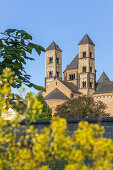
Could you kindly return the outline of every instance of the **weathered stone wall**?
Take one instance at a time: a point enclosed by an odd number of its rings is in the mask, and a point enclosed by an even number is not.
[[[106,112],[112,114],[109,116],[113,116],[113,93],[107,93],[103,94],[97,94],[93,95],[95,101],[101,101],[107,105],[107,107]]]
[[[91,94],[91,96],[94,92],[95,80],[95,57],[94,46],[89,44],[81,44],[83,45],[79,45],[79,51],[78,62],[78,66],[79,82],[79,89],[80,87],[79,91],[83,94],[88,95],[86,94]],[[89,91],[89,83],[92,83],[92,87],[91,89],[93,90]],[[86,87],[84,88],[83,86],[83,82],[86,82]],[[83,58],[83,53],[86,52],[86,57]],[[84,73],[83,71],[83,67],[86,67],[86,71]],[[91,52],[92,56],[90,58],[90,54]],[[90,70],[91,68],[92,70],[92,71]]]
[[[71,136],[76,129],[77,131],[78,123],[81,121],[88,121],[89,123],[98,124],[100,125],[98,126],[104,126],[105,131],[104,136],[104,137],[113,139],[113,117],[108,117],[106,118],[81,118],[83,119],[76,118],[78,119],[72,118],[66,119],[67,121],[67,127],[69,131],[69,132]],[[49,119],[39,119],[35,120],[33,123],[32,121],[32,125],[36,126],[34,127],[40,130],[44,128],[44,127],[48,127],[50,125],[50,121],[52,120]],[[21,123],[21,127],[24,128],[26,126],[26,122],[29,122],[29,120],[23,120]]]
[[[62,53],[60,51],[56,50],[48,50],[50,51],[46,51],[45,56],[45,77],[46,81],[45,84],[47,89],[54,80],[56,76],[56,72],[59,72],[59,79],[62,79]],[[52,73],[52,78],[49,78],[49,74],[50,70]],[[49,64],[49,59],[50,57],[54,60],[50,63]],[[56,57],[60,58],[59,59],[59,63],[56,63]]]

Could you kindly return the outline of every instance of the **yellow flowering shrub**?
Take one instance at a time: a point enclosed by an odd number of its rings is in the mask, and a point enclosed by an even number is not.
[[[39,117],[42,113],[43,104],[39,101],[38,102],[37,95],[35,95],[35,96],[31,102],[29,106],[29,108],[28,106],[24,114],[27,119],[38,119]]]
[[[9,106],[10,105],[9,100],[13,98],[13,93],[11,92],[11,88],[10,84],[12,84],[14,80],[13,79],[13,72],[12,74],[11,69],[5,69],[2,75],[0,75],[0,114],[1,116],[2,112],[7,112],[7,109]]]
[[[51,121],[50,126],[45,128],[40,131],[32,125],[21,125],[19,121],[15,121],[8,122],[1,119],[0,122],[0,169],[23,170],[52,170],[50,169],[57,170],[55,169],[64,170],[108,170],[112,169],[113,165],[113,140],[109,139],[103,137],[104,130],[103,127],[99,127],[98,125],[90,124],[86,122],[80,122],[77,129],[71,137],[67,129],[67,124],[65,119],[56,118]]]
[[[113,140],[109,139],[103,137],[104,128],[97,125],[92,124],[88,124],[88,122],[80,122],[76,131],[75,131],[71,137],[67,129],[67,124],[66,120],[58,117],[52,119],[50,126],[45,128],[40,131],[34,126],[29,124],[29,123],[25,125],[21,125],[20,120],[9,121],[5,121],[0,117],[0,170],[45,170],[57,170],[55,169],[64,170],[111,170],[113,167]],[[11,92],[11,83],[15,83],[14,82],[13,74],[10,69],[5,69],[3,73],[0,77],[0,115],[3,112],[7,112],[7,110],[10,106],[10,100],[16,99],[17,101],[18,97]],[[39,100],[35,97],[31,108],[34,113],[31,117],[31,119],[34,119],[33,115],[38,116],[37,113],[40,114],[42,113],[42,108],[43,106]],[[27,115],[31,112],[26,112]]]

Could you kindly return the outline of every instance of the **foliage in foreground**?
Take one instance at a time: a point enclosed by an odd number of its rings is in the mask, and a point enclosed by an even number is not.
[[[106,117],[111,115],[108,113],[106,113],[106,108],[107,108],[106,104],[105,104],[101,101],[96,101],[95,102],[93,97],[82,96],[78,96],[80,97],[74,99],[70,99],[64,103],[60,105],[59,104],[56,108],[56,111],[55,116],[59,116],[63,118],[78,118],[95,117]]]
[[[52,116],[51,112],[52,113],[51,109],[45,101],[45,100],[41,94],[36,94],[38,95],[33,96],[32,92],[28,93],[27,92],[26,98],[27,106],[28,106],[25,112],[25,117],[28,119],[44,119],[51,118]]]
[[[1,123],[0,130],[0,168],[2,169],[21,170],[19,169],[28,170],[34,169],[44,170],[48,170],[52,169],[56,170],[59,165],[59,170],[70,170],[68,169],[75,170],[111,170],[113,166],[113,142],[111,139],[107,139],[102,136],[104,132],[103,127],[99,127],[98,125],[90,124],[86,122],[80,122],[77,130],[73,133],[72,137],[68,135],[67,128],[67,124],[65,119],[56,118],[52,120],[50,127],[43,129],[39,134],[36,128],[32,126],[24,126],[23,128],[17,123],[12,123],[6,124],[8,123],[0,119],[0,125]]]
[[[40,55],[42,51],[46,51],[45,50],[42,46],[32,43],[32,36],[25,31],[24,30],[8,29],[6,31],[0,34],[0,75],[2,75],[5,68],[10,68],[14,75],[16,83],[11,83],[11,86],[15,88],[18,88],[22,86],[23,83],[29,87],[33,87],[36,89],[41,90],[45,90],[44,88],[31,83],[30,79],[30,75],[27,74],[25,70],[25,67],[27,60],[33,60],[35,59],[31,57],[32,51],[34,49]],[[29,53],[29,58],[28,56]]]
[[[9,107],[10,109],[11,105],[11,101],[12,102],[12,106],[14,106],[14,104],[19,102],[23,99],[20,96],[13,93],[12,94],[11,88],[11,84],[15,84],[15,79],[13,73],[9,67],[8,69],[4,69],[3,73],[4,74],[0,75],[0,117],[3,112],[6,113],[7,113]]]
[[[27,93],[25,100],[18,95],[15,95],[11,90],[11,84],[12,84],[16,83],[14,75],[10,68],[6,69],[4,69],[3,73],[4,74],[0,75],[0,115],[1,117],[2,113],[6,113],[6,115],[9,108],[14,108],[19,114],[23,114],[29,119],[38,119],[51,118],[51,110],[50,108],[45,101],[42,95],[41,94],[37,95],[34,97],[32,93],[33,92]],[[26,108],[27,106],[27,110]]]

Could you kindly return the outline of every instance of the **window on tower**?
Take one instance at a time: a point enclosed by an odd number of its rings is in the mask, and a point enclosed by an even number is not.
[[[83,52],[83,58],[87,57],[86,56],[86,52]]]
[[[56,72],[56,77],[59,77],[59,72]]]
[[[56,57],[56,63],[59,64],[59,59],[60,58]]]
[[[52,76],[52,72],[50,70],[49,74],[49,78],[53,77]]]
[[[83,88],[86,88],[86,81],[84,81],[83,84]]]
[[[83,66],[83,72],[86,72],[86,66]]]
[[[50,65],[53,61],[53,58],[51,56],[49,59],[49,63]]]
[[[90,72],[92,72],[92,67],[90,67]]]
[[[92,84],[94,83],[90,82],[90,88],[92,88]]]
[[[90,52],[90,58],[92,58],[92,52]]]
[[[71,74],[69,75],[70,79],[71,80],[75,80],[75,74]]]

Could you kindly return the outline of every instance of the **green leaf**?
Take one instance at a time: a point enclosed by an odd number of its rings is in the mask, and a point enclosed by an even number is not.
[[[30,46],[36,50],[39,55],[41,54],[41,51],[45,52],[45,49],[41,46],[36,44],[30,43],[29,44]]]
[[[33,47],[30,45],[30,42],[27,46],[27,50],[31,55]]]
[[[35,85],[33,83],[33,87],[37,90],[39,90],[46,91],[44,87]]]
[[[23,39],[27,39],[32,40],[32,36],[26,32],[25,32],[21,33],[21,34],[23,38]]]
[[[8,29],[4,32],[7,33],[12,33],[18,30],[14,29]]]
[[[34,44],[36,45],[34,47],[35,49],[40,56],[41,52],[41,51],[45,52],[45,50],[42,46]]]

